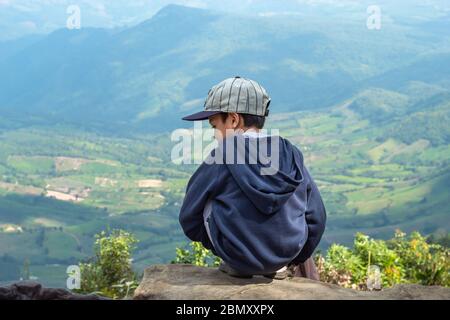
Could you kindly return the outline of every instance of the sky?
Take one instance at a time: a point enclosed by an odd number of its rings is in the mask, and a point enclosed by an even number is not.
[[[450,0],[321,0],[187,0],[39,0],[0,0],[0,41],[16,38],[35,33],[47,33],[66,26],[67,20],[70,15],[67,11],[70,5],[77,5],[80,9],[80,20],[83,27],[100,27],[105,28],[131,26],[150,18],[159,10],[169,4],[177,4],[192,7],[245,14],[273,15],[313,9],[318,10],[339,12],[341,10],[364,10],[368,5],[378,4],[382,7],[388,7],[407,16],[410,11],[414,16],[432,14],[444,16],[450,14]]]

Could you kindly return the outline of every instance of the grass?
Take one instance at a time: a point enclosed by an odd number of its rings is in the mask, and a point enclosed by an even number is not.
[[[66,260],[72,258],[78,259],[83,258],[83,255],[79,252],[78,247],[81,243],[77,237],[69,233],[62,231],[54,231],[50,232],[46,232],[46,236],[43,245],[48,251],[47,257],[52,258]]]
[[[31,174],[35,173],[50,174],[54,171],[54,162],[52,158],[48,157],[43,157],[37,156],[35,157],[11,156],[9,156],[6,164],[16,170],[24,173]]]
[[[377,162],[381,160],[384,156],[394,153],[398,150],[402,149],[404,146],[404,144],[398,142],[393,139],[388,139],[388,140],[368,151],[368,154],[373,161]]]
[[[350,183],[358,185],[363,185],[378,184],[384,182],[384,180],[380,178],[376,178],[360,176],[337,175],[331,175],[333,176],[329,176],[328,181],[333,181],[339,183],[341,182],[346,183]]]
[[[41,284],[46,287],[50,287],[65,288],[67,279],[68,276],[66,272],[68,266],[64,265],[54,264],[47,265],[30,265],[30,272],[31,276],[36,277]]]

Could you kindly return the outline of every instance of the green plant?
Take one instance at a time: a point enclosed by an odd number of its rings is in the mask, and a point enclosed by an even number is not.
[[[315,258],[321,280],[327,282],[337,284],[345,287],[363,290],[367,289],[366,284],[370,265],[375,265],[379,267],[382,286],[387,287],[400,283],[416,283],[424,285],[435,285],[450,286],[449,272],[450,268],[450,252],[448,248],[436,243],[428,243],[426,238],[414,231],[409,236],[397,229],[393,239],[385,241],[373,239],[361,233],[355,234],[354,245],[352,249],[336,244],[331,245],[325,256],[317,254]]]
[[[362,261],[364,269],[367,270],[370,265],[378,265],[382,271],[381,276],[383,286],[391,286],[397,283],[405,282],[404,275],[404,269],[399,256],[397,252],[392,249],[390,249],[385,241],[372,239],[361,233],[357,233],[354,242],[354,252]]]
[[[176,248],[176,258],[170,263],[175,264],[192,264],[197,266],[212,267],[216,267],[220,265],[221,259],[218,257],[213,255],[211,251],[203,247],[203,245],[199,242],[191,242],[190,244],[191,250],[187,249],[180,248]]]
[[[408,236],[397,229],[394,239],[389,241],[390,246],[397,252],[401,259],[401,263],[405,269],[406,278],[413,282],[428,285],[439,285],[450,286],[450,278],[449,274],[450,266],[450,253],[448,249],[437,243],[428,243],[426,238],[422,236],[419,232],[413,232]]]
[[[348,248],[334,243],[328,250],[325,258],[320,255],[316,255],[316,262],[321,280],[322,281],[335,284],[349,288],[357,288],[362,283],[365,276],[365,271],[360,257],[356,255]]]
[[[96,293],[110,297],[115,299],[128,297],[134,290],[137,286],[136,275],[132,270],[131,257],[131,253],[137,240],[133,235],[122,230],[114,230],[109,234],[103,231],[95,236],[96,240],[94,246],[95,256],[91,262],[80,263],[81,281],[81,288],[77,291],[81,293]]]

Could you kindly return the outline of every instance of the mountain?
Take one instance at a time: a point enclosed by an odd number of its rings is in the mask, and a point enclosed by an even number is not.
[[[148,264],[169,262],[174,256],[176,247],[182,247],[187,241],[179,227],[178,214],[187,182],[197,165],[177,165],[171,162],[171,130],[184,125],[178,118],[201,107],[208,89],[223,78],[236,75],[251,77],[261,82],[273,97],[267,127],[277,129],[303,152],[306,164],[317,182],[327,208],[329,220],[320,248],[324,250],[332,243],[349,244],[357,231],[379,238],[391,238],[397,227],[408,233],[415,230],[427,234],[449,231],[450,121],[450,37],[445,19],[429,20],[430,12],[424,9],[418,18],[407,19],[389,12],[381,30],[367,30],[359,5],[336,11],[324,9],[326,16],[313,11],[293,14],[280,12],[250,16],[172,5],[164,8],[150,19],[132,27],[116,29],[86,28],[79,30],[60,29],[47,35],[32,36],[0,43],[0,282],[17,280],[28,262],[31,274],[48,285],[65,286],[67,267],[91,256],[94,235],[102,230],[120,228],[132,232],[139,239],[133,265],[141,272]]]
[[[369,87],[393,89],[404,80],[431,81],[441,86],[448,85],[449,35],[435,33],[436,25],[408,24],[387,21],[381,30],[372,31],[365,28],[365,20],[355,16],[353,12],[342,12],[348,17],[338,23],[318,14],[299,17],[292,15],[247,16],[173,5],[168,5],[150,19],[128,29],[103,29],[83,28],[79,30],[60,29],[46,36],[40,36],[32,41],[16,40],[0,46],[0,115],[27,125],[38,124],[66,123],[116,132],[134,129],[148,132],[166,130],[184,125],[178,119],[185,113],[201,107],[208,88],[226,77],[239,75],[257,79],[267,88],[272,97],[274,112],[317,109],[333,105]]]
[[[306,0],[263,0],[253,1],[231,0],[226,1],[214,0],[137,0],[121,1],[92,0],[75,3],[80,9],[83,27],[112,28],[131,26],[149,18],[166,5],[173,3],[211,10],[257,16],[294,15],[301,19],[305,16],[315,16],[320,15],[336,21],[341,19],[343,15],[357,17],[365,14],[368,7],[375,4],[370,0],[318,0],[314,1]],[[74,5],[73,1],[67,0],[47,1],[23,0],[19,1],[3,0],[0,3],[0,41],[15,38],[34,33],[45,34],[66,26],[66,20],[69,16],[67,10],[70,5]],[[406,23],[411,22],[438,25],[436,32],[445,32],[442,27],[449,24],[444,15],[449,12],[450,6],[447,0],[429,0],[425,1],[413,0],[379,0],[375,3],[381,10],[384,20],[394,19]]]

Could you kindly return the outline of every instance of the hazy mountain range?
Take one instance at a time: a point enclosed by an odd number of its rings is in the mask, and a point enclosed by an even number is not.
[[[365,14],[367,7],[374,4],[380,6],[386,19],[399,19],[417,21],[425,21],[445,17],[450,11],[450,6],[447,0],[428,0],[424,1],[412,0],[380,0],[375,3],[369,0],[230,0],[226,1],[212,0],[119,0],[112,1],[100,0],[48,0],[44,1],[26,0],[0,0],[0,40],[11,39],[34,33],[44,34],[66,26],[66,21],[69,14],[66,9],[71,5],[76,5],[80,8],[82,27],[91,27],[110,28],[131,26],[151,18],[155,13],[168,4],[175,4],[224,12],[229,12],[250,15],[293,15],[317,15],[340,18],[344,12],[347,19],[351,13],[355,17]]]
[[[160,130],[181,125],[177,120],[182,114],[201,107],[208,89],[223,78],[238,75],[254,78],[262,83],[273,97],[272,112],[322,108],[330,106],[350,97],[366,88],[375,87],[400,90],[411,81],[425,82],[440,87],[448,87],[450,79],[450,45],[447,20],[406,20],[384,19],[381,30],[369,30],[366,26],[367,13],[342,10],[342,20],[330,19],[327,15],[313,14],[279,14],[258,16],[240,15],[174,5],[168,5],[150,19],[132,27],[111,29],[83,28],[79,30],[59,29],[47,35],[35,35],[0,43],[0,114],[17,124],[64,122],[90,127],[119,130],[130,127],[148,130]]]

